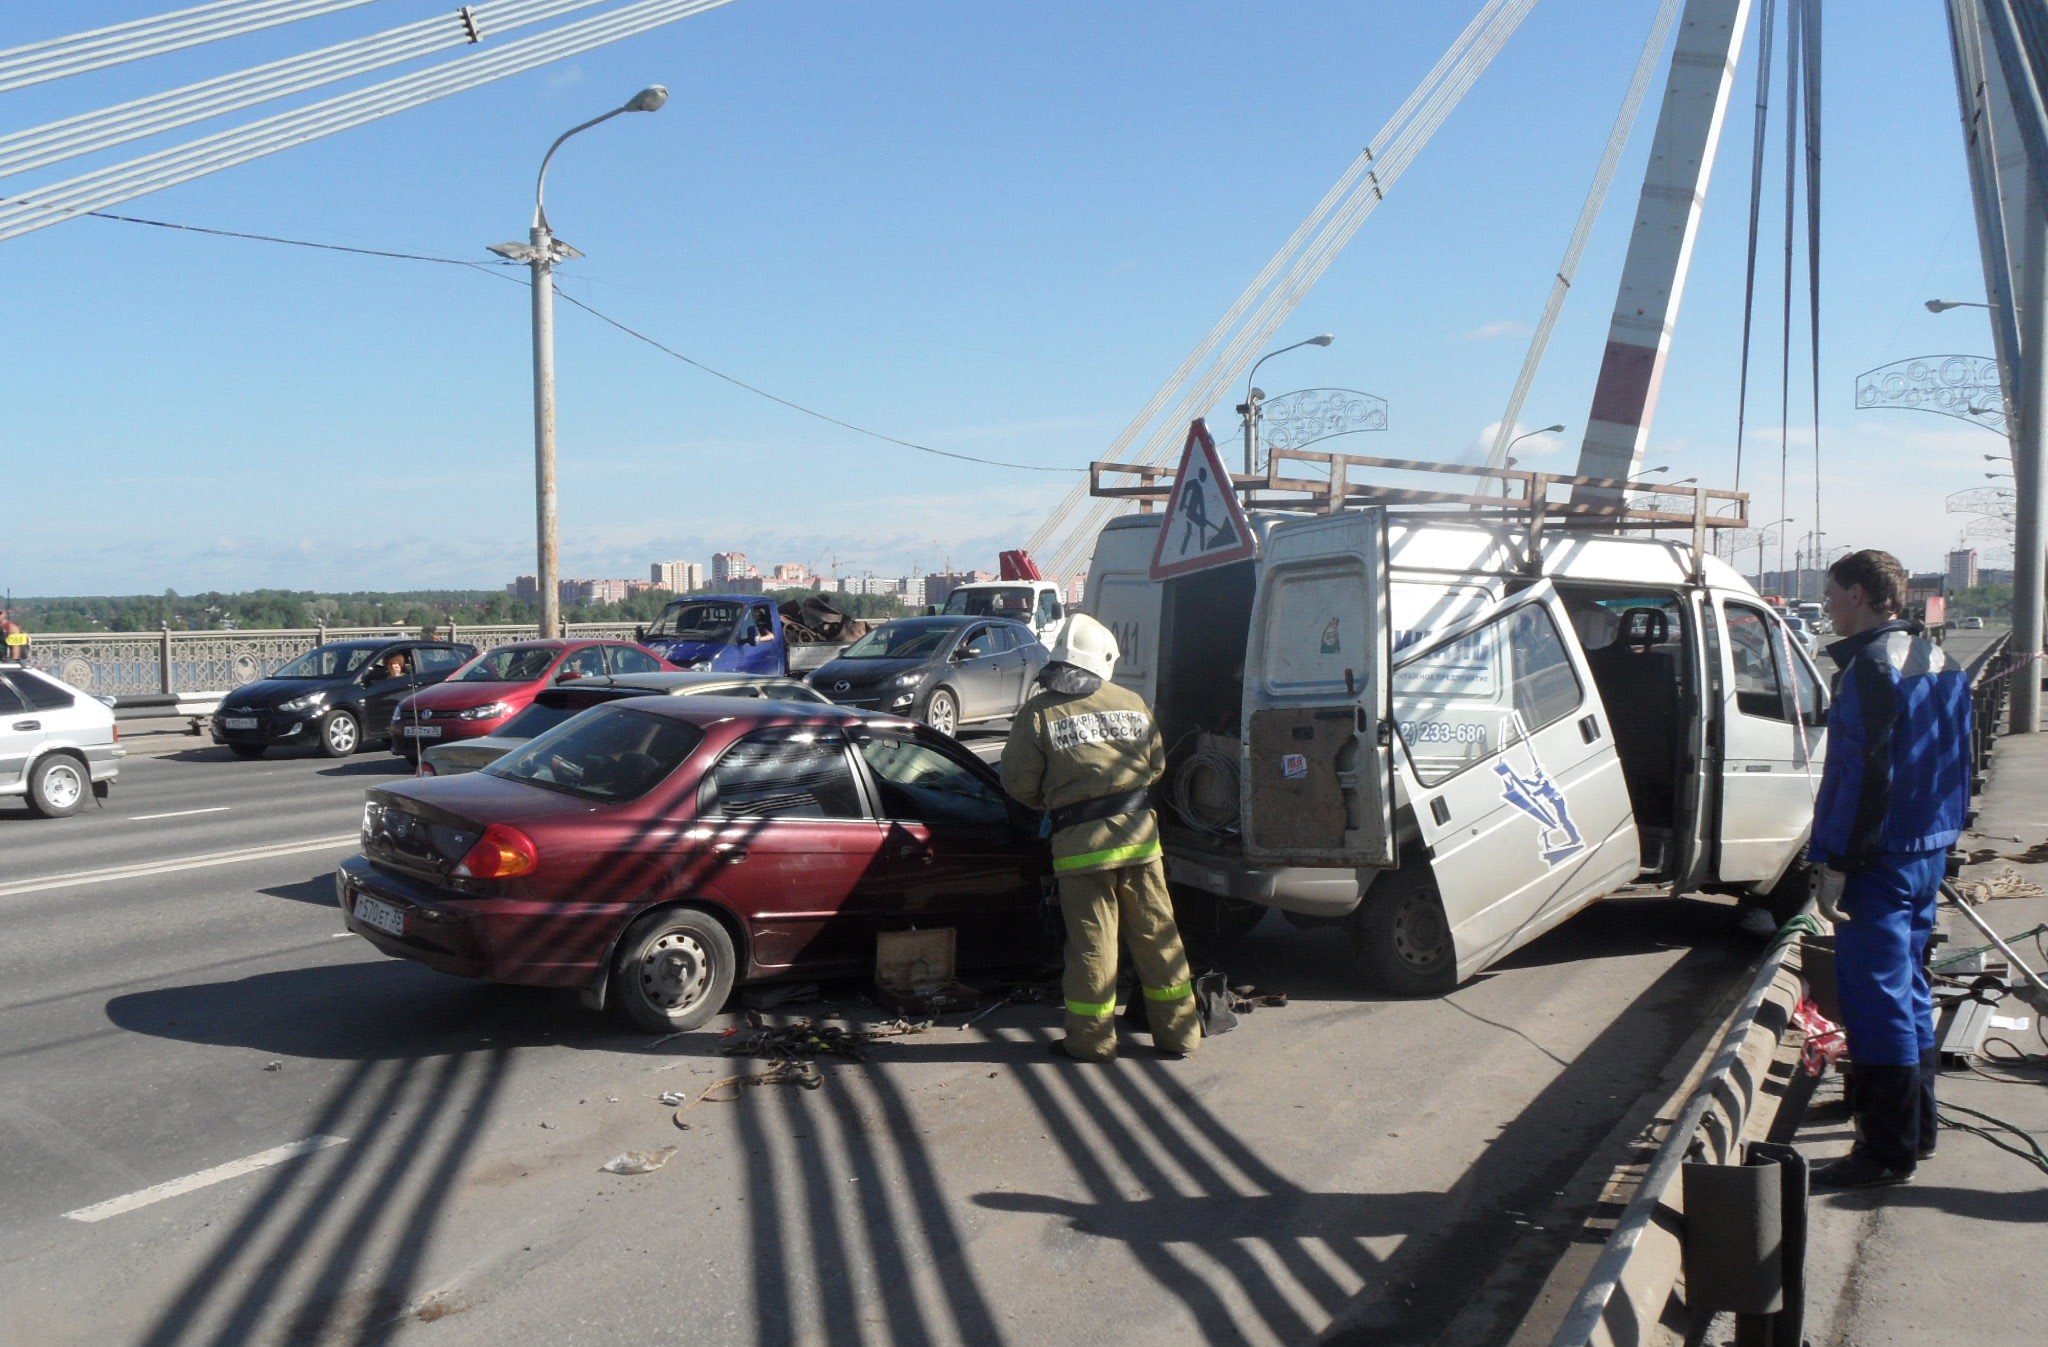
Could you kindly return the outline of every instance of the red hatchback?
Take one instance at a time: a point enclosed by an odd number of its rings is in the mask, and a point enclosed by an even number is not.
[[[695,1028],[717,1013],[736,982],[871,970],[881,931],[954,927],[960,965],[1026,967],[1050,955],[1049,865],[1035,815],[1005,796],[992,769],[954,741],[911,722],[816,706],[708,697],[632,698],[595,707],[551,729],[478,772],[369,789],[362,822],[363,852],[339,866],[336,891],[349,928],[385,952],[459,975],[505,982],[578,987],[593,1006],[611,1005],[650,1032]]]
[[[639,645],[624,641],[546,639],[504,644],[481,653],[442,682],[406,697],[394,708],[389,729],[392,751],[410,760],[417,758],[419,744],[488,736],[530,703],[542,688],[584,677],[673,671],[676,667]]]

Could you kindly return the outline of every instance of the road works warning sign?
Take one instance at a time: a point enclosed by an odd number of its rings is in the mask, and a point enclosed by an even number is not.
[[[1254,550],[1250,528],[1205,422],[1198,418],[1192,423],[1157,540],[1149,574],[1157,581],[1250,558]]]

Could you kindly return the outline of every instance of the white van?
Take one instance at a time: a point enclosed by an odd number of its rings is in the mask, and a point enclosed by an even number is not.
[[[1376,987],[1417,995],[1451,988],[1604,895],[1717,891],[1804,896],[1799,866],[1822,762],[1826,685],[1806,652],[1737,571],[1688,545],[1649,538],[1528,529],[1508,524],[1394,517],[1378,506],[1320,515],[1253,512],[1256,558],[1157,582],[1149,575],[1161,514],[1116,518],[1098,536],[1083,606],[1115,631],[1122,653],[1114,677],[1153,703],[1169,751],[1166,865],[1179,907],[1199,931],[1227,936],[1276,906],[1299,924],[1341,924]]]

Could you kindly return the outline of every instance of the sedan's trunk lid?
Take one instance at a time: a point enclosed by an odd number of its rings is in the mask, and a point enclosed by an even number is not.
[[[375,864],[406,874],[444,881],[492,823],[505,822],[517,827],[522,820],[590,810],[589,802],[476,771],[457,776],[417,780],[366,791],[362,828],[363,855]]]

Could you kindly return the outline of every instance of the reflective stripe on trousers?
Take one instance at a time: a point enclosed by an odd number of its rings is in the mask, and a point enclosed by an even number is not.
[[[1201,1030],[1188,962],[1174,922],[1162,863],[1156,856],[1139,864],[1059,876],[1059,891],[1068,940],[1063,986],[1067,1048],[1071,1056],[1101,1060],[1116,1053],[1115,990],[1119,942],[1129,949],[1143,988],[1148,1019],[1156,1046],[1168,1052],[1189,1052],[1200,1042]]]

